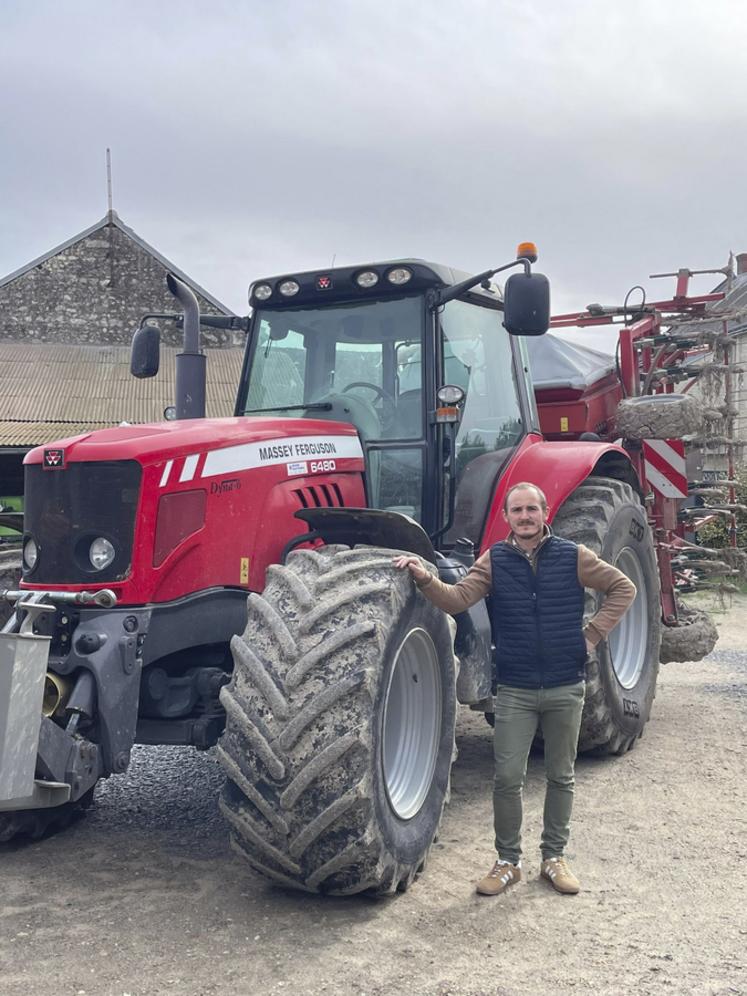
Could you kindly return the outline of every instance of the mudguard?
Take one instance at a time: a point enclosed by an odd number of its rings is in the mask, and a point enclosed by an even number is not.
[[[616,478],[630,484],[636,491],[641,492],[640,483],[629,455],[623,447],[610,443],[590,441],[549,442],[536,435],[530,435],[516,452],[497,485],[487,517],[480,548],[481,553],[508,535],[508,526],[503,516],[503,503],[506,492],[513,485],[524,482],[535,484],[545,493],[548,504],[548,520],[550,524],[563,503],[582,481],[594,474]]]
[[[358,543],[390,549],[409,551],[436,565],[436,555],[432,544],[427,534],[417,522],[408,516],[397,512],[363,508],[321,508],[297,510],[295,517],[303,521],[328,544],[340,543],[353,546]]]

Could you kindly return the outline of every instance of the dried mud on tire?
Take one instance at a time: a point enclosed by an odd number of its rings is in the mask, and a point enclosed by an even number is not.
[[[627,439],[651,439],[662,440],[678,438],[700,432],[704,425],[702,407],[691,395],[661,394],[625,399],[621,401],[615,415],[616,432]]]
[[[270,567],[264,594],[249,596],[247,630],[231,642],[235,665],[232,681],[220,694],[227,713],[227,729],[217,750],[227,776],[220,807],[231,828],[233,846],[260,873],[282,885],[308,891],[343,894],[365,891],[380,894],[406,889],[424,865],[448,796],[456,714],[455,665],[449,620],[418,592],[407,573],[393,568],[391,549],[332,547],[291,552],[286,565]],[[418,698],[410,716],[387,711],[390,681],[398,681],[405,648],[410,655],[403,663],[411,689],[423,688],[435,706],[418,712]],[[409,752],[425,759],[420,796],[416,777],[410,791],[407,766],[397,765]],[[399,819],[393,800],[400,798],[415,811]],[[422,717],[437,713],[430,729]],[[387,748],[392,771],[385,770]]]
[[[699,661],[712,652],[718,640],[718,630],[710,615],[703,610],[691,607],[678,600],[678,611],[679,625],[675,627],[663,626],[662,631],[662,641],[660,655],[660,663]]]

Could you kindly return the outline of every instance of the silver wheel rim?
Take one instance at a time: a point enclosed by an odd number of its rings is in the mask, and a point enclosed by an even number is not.
[[[384,706],[382,756],[385,789],[393,811],[402,820],[412,819],[420,810],[427,796],[434,774],[440,738],[442,703],[442,690],[437,651],[429,634],[421,628],[415,628],[408,633],[396,652]]]
[[[631,689],[636,685],[644,668],[648,643],[649,627],[643,572],[639,559],[630,547],[624,547],[615,560],[615,565],[636,585],[637,593],[632,604],[618,625],[609,635],[608,643],[613,669],[620,685],[626,689]]]

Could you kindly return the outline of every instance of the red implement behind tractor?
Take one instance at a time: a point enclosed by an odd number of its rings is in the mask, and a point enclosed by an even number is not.
[[[44,833],[87,804],[98,779],[127,769],[133,743],[216,746],[227,777],[221,803],[236,847],[257,871],[287,886],[332,893],[405,889],[423,866],[448,796],[457,703],[492,712],[493,662],[488,611],[480,604],[450,624],[391,563],[393,550],[416,552],[445,580],[458,580],[479,553],[506,534],[501,501],[510,484],[530,479],[546,492],[553,529],[587,545],[631,576],[639,591],[630,613],[590,660],[580,749],[623,754],[642,733],[655,694],[662,626],[677,625],[668,552],[677,530],[676,502],[650,492],[642,443],[615,443],[618,405],[602,399],[580,417],[576,399],[558,393],[538,412],[525,337],[542,335],[550,322],[546,279],[532,272],[533,247],[523,246],[504,295],[490,280],[497,269],[472,278],[416,259],[282,276],[253,283],[246,356],[233,419],[205,420],[197,305],[186,288],[169,279],[185,310],[185,348],[177,367],[177,421],[96,432],[33,450],[26,459],[24,570],[15,616],[0,639],[0,837]],[[157,331],[145,324],[135,338],[132,371],[146,377],[157,371]],[[621,392],[620,378],[607,374],[596,395]],[[549,411],[560,420],[550,441],[539,430]],[[631,372],[624,386],[630,395],[641,377]]]

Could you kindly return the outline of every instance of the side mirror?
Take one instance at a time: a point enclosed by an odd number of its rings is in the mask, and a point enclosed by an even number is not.
[[[550,323],[550,287],[548,279],[542,274],[530,272],[520,272],[510,276],[506,282],[504,292],[504,319],[503,324],[509,333],[514,335],[539,336],[546,332]]]
[[[131,347],[130,372],[135,378],[147,378],[155,376],[158,372],[160,363],[160,331],[157,326],[143,325],[134,334]]]

